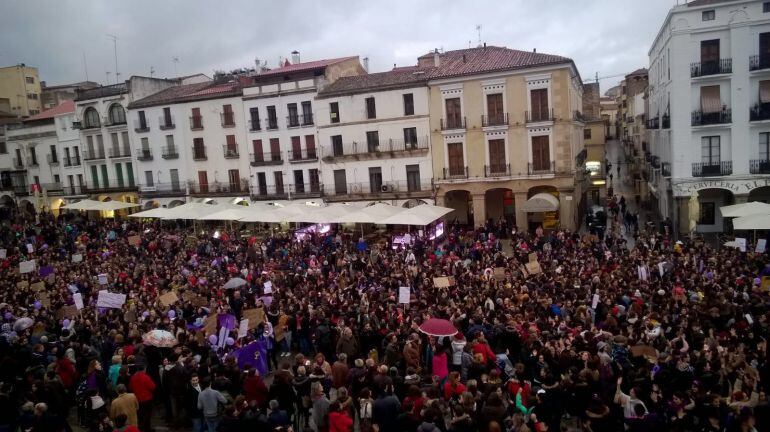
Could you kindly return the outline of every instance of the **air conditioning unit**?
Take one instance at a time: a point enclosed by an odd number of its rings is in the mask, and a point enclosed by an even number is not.
[[[72,129],[81,129],[82,127],[82,123],[79,121],[75,121],[73,122],[72,123]]]
[[[382,193],[383,192],[390,192],[391,190],[391,189],[390,185],[386,184],[382,184],[380,189]]]
[[[140,192],[155,192],[157,191],[157,187],[153,186],[142,186],[144,187],[140,187]]]
[[[398,188],[397,184],[393,183],[389,183],[381,186],[381,191],[384,192],[397,192]]]

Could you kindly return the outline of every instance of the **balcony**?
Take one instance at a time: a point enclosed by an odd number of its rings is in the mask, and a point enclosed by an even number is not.
[[[306,198],[312,198],[321,197],[323,190],[323,185],[317,182],[315,183],[306,183],[292,184],[288,185],[289,198],[297,198],[301,197]]]
[[[164,116],[160,116],[159,119],[159,128],[162,130],[170,130],[175,128],[175,126],[172,115],[168,117]]]
[[[670,129],[670,117],[668,114],[664,114],[661,119],[661,128],[664,129]]]
[[[237,159],[240,157],[237,145],[228,145],[226,144],[222,146],[223,148],[223,154],[225,159]]]
[[[326,199],[331,202],[338,201],[347,201],[352,196],[358,199],[404,199],[428,197],[433,193],[433,183],[431,179],[419,179],[421,180],[411,182],[406,180],[394,181],[370,182],[358,182],[339,184],[323,189],[323,194]]]
[[[64,167],[76,167],[81,165],[81,162],[80,158],[76,157],[64,157],[63,159],[64,163]]]
[[[249,131],[253,132],[257,131],[261,131],[262,128],[260,119],[253,119],[249,120]]]
[[[750,109],[750,121],[757,121],[770,120],[770,104],[755,104],[754,107]]]
[[[458,116],[440,120],[440,128],[442,131],[451,130],[462,130],[466,129],[466,118]]]
[[[510,164],[492,164],[490,165],[485,165],[485,177],[489,178],[494,177],[504,177],[511,176],[511,169]]]
[[[205,145],[203,146],[193,146],[192,149],[193,160],[196,161],[203,161],[207,160],[206,149]]]
[[[47,155],[46,156],[46,160],[49,165],[57,165],[59,164],[59,160],[57,155],[55,154],[49,154]]]
[[[276,185],[257,185],[251,187],[251,198],[254,200],[263,200],[284,199],[288,198],[288,193],[289,187],[282,185],[274,186]]]
[[[151,131],[146,121],[139,121],[139,120],[134,122],[135,128],[135,132],[139,133],[143,133]]]
[[[139,195],[143,197],[152,197],[175,196],[185,195],[186,191],[185,187],[179,182],[174,182],[170,183],[155,183],[152,185],[139,185]]]
[[[551,161],[547,164],[538,164],[528,163],[528,175],[542,175],[555,174],[556,170],[555,169],[555,161]]]
[[[268,117],[264,122],[266,127],[266,130],[270,131],[271,130],[277,130],[278,128],[277,118],[272,117]]]
[[[240,195],[247,194],[249,191],[248,181],[244,180],[239,180],[236,182],[220,182],[206,183],[188,182],[189,195],[208,195],[206,196],[219,195],[225,196],[230,195]]]
[[[194,115],[189,117],[190,123],[190,129],[193,131],[197,131],[202,130],[204,129],[202,120],[202,116],[198,115]]]
[[[300,149],[299,151],[291,150],[288,151],[288,157],[290,163],[297,163],[317,161],[318,159],[317,152],[315,148],[309,149]]]
[[[660,122],[659,117],[655,117],[648,119],[646,123],[646,128],[649,129],[659,129]]]
[[[83,130],[97,129],[101,128],[101,123],[99,122],[92,123],[84,121],[82,122],[78,122],[79,126],[78,129]],[[74,122],[73,124],[73,129],[74,127]]]
[[[453,167],[451,166],[448,168],[443,168],[443,180],[459,180],[468,178],[468,166],[457,166]]]
[[[250,163],[252,167],[279,165],[283,164],[281,152],[266,152],[262,153],[254,153],[250,154]]]
[[[63,195],[64,191],[61,183],[59,182],[54,182],[52,183],[44,183],[40,185],[41,190],[45,191],[49,196],[54,195]]]
[[[482,115],[481,118],[482,123],[482,127],[505,126],[509,125],[508,113],[499,113],[501,114],[487,115]]]
[[[16,169],[23,169],[24,167],[24,163],[23,159],[14,157],[13,160],[13,167]]]
[[[386,157],[407,157],[427,153],[429,140],[427,136],[420,136],[407,141],[399,139],[380,140],[372,145],[365,142],[356,142],[346,143],[341,146],[333,146],[324,147],[323,152],[323,157],[325,161],[346,158],[361,159]]]
[[[314,123],[313,113],[308,113],[300,115],[300,122],[302,126],[312,126]]]
[[[770,68],[770,56],[766,55],[751,55],[749,63],[749,70],[752,71],[761,70]]]
[[[179,158],[179,154],[177,148],[174,146],[169,146],[162,148],[162,158],[168,160],[174,159],[178,159]]]
[[[221,118],[221,126],[224,128],[230,128],[235,127],[234,114],[234,112],[226,112],[220,114]]]
[[[728,124],[732,122],[731,114],[731,110],[724,107],[721,111],[715,112],[704,112],[699,110],[692,112],[691,121],[691,126],[702,126],[722,124]]]
[[[661,165],[661,172],[662,176],[667,177],[671,177],[671,164],[668,162],[662,162]]]
[[[297,115],[289,115],[286,119],[288,128],[294,128],[302,126],[309,126],[313,125],[313,114],[299,114]]]
[[[109,151],[109,157],[112,158],[126,158],[131,156],[130,149],[127,147],[119,148],[111,148]]]
[[[525,111],[525,119],[526,123],[547,122],[551,122],[555,120],[554,111],[552,108],[547,110],[533,111]]]
[[[296,128],[300,126],[299,115],[290,115],[286,117],[286,122],[287,128]]]
[[[83,185],[73,185],[69,186],[65,186],[61,189],[63,189],[63,195],[68,196],[77,196],[84,195],[88,192],[87,191],[86,187]]]
[[[717,60],[701,62],[691,63],[691,76],[693,78],[706,76],[732,73],[732,58],[726,58]]]
[[[102,160],[105,159],[105,155],[103,150],[97,150],[84,150],[83,153],[83,160],[86,161]]]
[[[153,156],[152,151],[150,148],[145,148],[141,149],[137,149],[137,160],[142,161],[149,161],[153,160]]]
[[[732,161],[720,161],[722,162],[704,163],[692,163],[692,177],[698,177],[725,176],[732,174]]]
[[[770,159],[760,159],[756,160],[750,160],[750,174],[770,174]]]

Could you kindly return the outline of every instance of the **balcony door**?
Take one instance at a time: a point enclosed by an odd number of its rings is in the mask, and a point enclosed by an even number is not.
[[[381,167],[370,167],[369,171],[370,193],[379,193],[381,190],[383,185],[382,172]]]
[[[295,193],[304,193],[305,191],[304,177],[303,170],[294,170],[293,174],[294,178]]]
[[[263,162],[264,160],[264,156],[262,144],[262,140],[253,140],[252,143],[253,144],[254,160],[256,162]]]
[[[460,98],[449,98],[445,100],[445,104],[447,127],[449,129],[453,129],[460,128],[462,115],[461,110],[461,102]]]
[[[267,188],[266,177],[265,173],[261,172],[257,174],[257,180],[258,194],[261,195],[266,195],[267,193]]]
[[[312,159],[316,158],[315,135],[305,135],[305,143],[307,155],[308,159]]]
[[[530,91],[530,99],[532,115],[532,121],[545,121],[549,119],[548,89],[543,88],[541,89],[534,89]]]
[[[276,194],[283,194],[284,192],[283,172],[279,171],[275,171],[277,172],[274,172],[274,178]]]
[[[369,153],[371,153],[379,151],[379,136],[378,131],[366,131],[367,143],[367,148]]]
[[[420,191],[420,170],[418,164],[411,165],[406,165],[407,190],[410,192]]]
[[[709,40],[701,41],[701,63],[705,65],[706,64],[710,64],[717,63],[720,58],[720,39],[715,39],[713,40]]]
[[[503,124],[504,113],[503,102],[503,96],[500,92],[495,94],[487,94],[487,105],[488,125],[498,125]]]
[[[763,66],[770,64],[770,32],[759,33],[759,50],[760,64]]]
[[[450,176],[457,176],[464,175],[465,171],[464,163],[463,144],[461,143],[448,143],[447,146],[448,152],[447,150],[448,156],[449,172]]]
[[[721,159],[720,150],[721,152],[720,137],[718,136],[709,136],[707,137],[702,137],[702,163],[707,166],[716,166],[720,165]]]
[[[170,171],[171,189],[174,191],[180,191],[181,187],[180,189],[179,174],[178,169],[170,169],[169,173]]]
[[[202,193],[208,193],[208,186],[207,171],[198,171],[198,175],[199,191]]]
[[[343,147],[342,136],[340,135],[335,135],[330,137],[332,146],[333,156],[338,157],[343,155],[344,153]]]
[[[701,107],[703,119],[704,122],[713,123],[718,123],[719,119],[719,114],[722,108],[720,92],[720,85],[715,85],[713,86],[705,86],[701,87]]]
[[[232,192],[240,192],[240,177],[238,169],[228,169],[229,190]]]
[[[294,160],[298,160],[302,159],[301,142],[301,138],[298,136],[293,136],[295,137],[291,137],[292,147],[292,159]]]
[[[346,171],[345,169],[340,169],[338,170],[334,170],[334,174],[335,192],[336,194],[341,195],[347,194]]]
[[[270,144],[271,160],[274,161],[279,161],[281,160],[280,153],[280,146],[279,139],[277,138],[271,138],[270,140]]]
[[[495,139],[493,140],[489,140],[488,144],[489,156],[490,172],[495,173],[502,173],[506,172],[505,139]]]
[[[532,139],[532,165],[534,171],[550,171],[550,161],[549,136],[534,136]]]
[[[226,135],[226,139],[227,153],[229,155],[237,155],[237,146],[236,142],[235,135]]]

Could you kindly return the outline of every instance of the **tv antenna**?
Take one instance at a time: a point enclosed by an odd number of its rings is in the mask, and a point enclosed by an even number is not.
[[[155,72],[154,67],[152,66],[150,66],[150,77],[154,77],[153,76]]]
[[[476,26],[476,30],[478,35],[478,46],[481,46],[482,44],[482,26],[481,24],[477,24]]]
[[[172,59],[172,61],[174,65],[174,71],[175,77],[178,73],[177,70],[177,66],[179,62],[179,57],[177,56],[173,56]]]
[[[107,35],[108,38],[112,39],[114,47],[115,69],[116,78],[116,82],[118,82],[120,74],[119,75],[118,68],[118,63],[117,46],[117,42],[118,38],[116,35],[108,34]]]

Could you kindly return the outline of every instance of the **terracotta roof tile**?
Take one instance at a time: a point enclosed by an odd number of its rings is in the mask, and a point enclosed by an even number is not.
[[[450,51],[440,54],[440,65],[429,74],[431,79],[437,79],[469,75],[506,70],[519,69],[537,66],[572,62],[569,58],[555,55],[511,49],[503,47],[488,46]],[[421,57],[432,56],[433,52]]]
[[[242,94],[241,86],[237,83],[222,83],[218,84],[210,82],[199,83],[175,86],[171,87],[149,96],[129,104],[130,109],[163,105],[222,97],[239,96]]]
[[[353,76],[343,77],[331,84],[325,87],[319,94],[320,97],[328,97],[341,94],[359,93],[372,89],[382,90],[409,87],[414,87],[427,84],[426,69],[420,70],[415,67],[409,68],[398,68],[391,71]]]
[[[73,113],[75,110],[75,105],[74,101],[65,101],[57,106],[44,111],[34,116],[29,117],[23,120],[27,122],[49,119],[62,114]]]
[[[255,77],[262,77],[307,71],[323,68],[328,66],[334,64],[344,61],[359,58],[356,56],[351,56],[347,57],[344,57],[314,61],[291,64],[287,60],[283,67],[272,69],[262,72]]]

